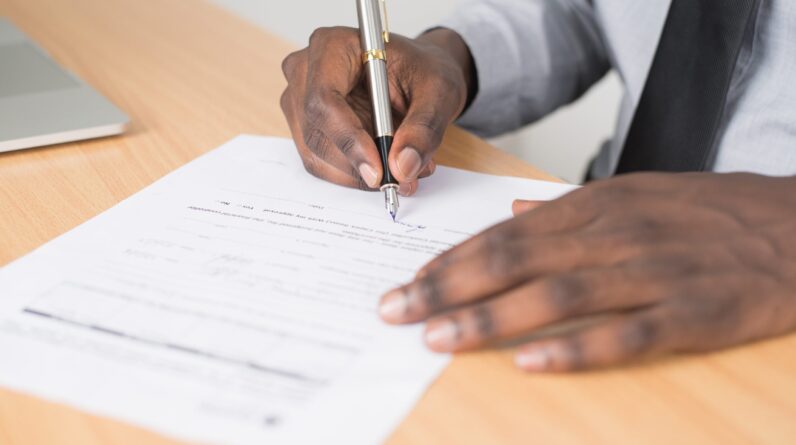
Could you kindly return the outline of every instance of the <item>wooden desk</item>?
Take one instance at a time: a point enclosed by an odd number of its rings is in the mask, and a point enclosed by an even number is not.
[[[8,17],[59,60],[114,101],[132,117],[132,127],[126,136],[0,155],[0,265],[9,262],[106,209],[184,163],[240,133],[289,136],[277,101],[284,85],[279,65],[292,46],[213,6],[190,0],[0,0],[0,15]],[[507,352],[484,352],[458,356],[395,433],[389,444],[545,444],[796,443],[796,337],[792,336],[718,354],[672,360],[604,372],[558,376],[526,376],[514,369]],[[122,423],[85,414],[63,406],[0,389],[0,445],[75,444],[175,444],[170,440]],[[451,130],[436,160],[444,164],[491,173],[546,178],[544,174],[460,130]]]

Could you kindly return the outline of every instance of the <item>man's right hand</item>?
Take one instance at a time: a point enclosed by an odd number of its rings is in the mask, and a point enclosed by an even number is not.
[[[310,37],[309,46],[286,57],[282,66],[288,85],[281,99],[281,105],[306,170],[315,176],[337,184],[369,190],[378,188],[383,174],[380,158],[373,138],[372,108],[366,85],[359,32],[354,28],[319,28]],[[472,60],[466,44],[455,32],[445,29],[435,29],[415,39],[392,35],[386,48],[389,88],[396,130],[389,160],[390,170],[400,183],[399,191],[404,195],[412,195],[417,189],[417,179],[431,174],[435,167],[431,157],[442,141],[446,128],[463,111],[472,82]]]

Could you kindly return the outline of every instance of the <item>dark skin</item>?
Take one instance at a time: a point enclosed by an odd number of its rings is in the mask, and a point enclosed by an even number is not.
[[[413,281],[382,296],[379,315],[390,324],[426,322],[426,345],[438,352],[455,352],[475,349],[526,336],[547,327],[601,314],[588,326],[532,341],[520,346],[515,356],[517,366],[531,372],[554,372],[598,368],[669,353],[709,351],[790,332],[796,328],[796,178],[775,178],[758,175],[701,173],[667,174],[644,173],[597,181],[549,203],[517,201],[514,206],[515,217],[491,228],[434,259],[421,269]],[[434,173],[429,158],[440,142],[445,128],[461,111],[472,79],[468,78],[472,63],[461,40],[451,31],[437,30],[417,41],[399,40],[390,47],[394,105],[400,117],[393,151],[422,146],[420,174]],[[290,85],[282,100],[298,146],[311,172],[338,184],[370,188],[354,166],[379,159],[367,134],[370,116],[366,106],[328,107],[331,116],[314,123],[294,105],[313,102],[312,96],[323,73],[314,71],[310,48],[286,63]],[[330,135],[363,130],[356,149],[320,150],[302,135],[316,124]],[[314,65],[338,63],[334,71],[348,71],[349,93],[340,93],[349,105],[367,99],[355,92],[361,85],[361,70],[354,60],[349,66],[327,50]],[[358,55],[358,42],[351,43],[351,30],[333,29],[322,38]],[[437,110],[435,125],[416,125],[410,118],[413,109]],[[417,189],[417,176],[401,175],[393,155],[390,164],[408,194]],[[446,76],[447,91],[425,92],[438,76]],[[402,57],[416,59],[419,63],[402,62]],[[447,62],[433,62],[443,56]]]
[[[284,60],[282,68],[289,85],[281,97],[281,104],[306,170],[315,176],[340,185],[368,190],[378,189],[382,175],[381,163],[373,138],[371,105],[365,85],[358,31],[351,28],[318,28],[311,37],[309,47],[291,54]],[[431,157],[442,141],[446,129],[464,108],[467,96],[470,70],[463,70],[462,66],[469,62],[469,53],[462,41],[444,29],[413,39],[392,35],[388,50],[388,81],[396,130],[389,159],[390,169],[400,183],[400,193],[411,196],[417,189],[418,178],[432,174],[435,167]]]

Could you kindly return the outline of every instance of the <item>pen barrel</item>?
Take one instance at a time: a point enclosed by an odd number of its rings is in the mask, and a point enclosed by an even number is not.
[[[379,5],[379,0],[357,0],[357,9],[365,74],[367,81],[367,88],[371,99],[375,138],[374,140],[379,151],[384,172],[381,185],[398,185],[390,170],[388,160],[393,138],[393,127],[387,70],[385,46],[385,30]]]
[[[381,136],[375,138],[375,142],[380,154],[384,173],[381,182],[381,186],[390,185],[397,185],[398,181],[393,176],[389,168],[388,160],[393,138],[392,136]]]
[[[372,106],[375,135],[377,137],[393,135],[393,126],[391,112],[391,105],[388,84],[385,45],[383,34],[384,30],[378,0],[357,0],[357,9],[361,43],[365,73]]]
[[[376,59],[367,61],[365,65],[368,89],[371,99],[374,127],[376,137],[389,136],[393,136],[393,126],[387,76],[386,62],[383,60]]]
[[[357,0],[358,23],[360,28],[361,42],[363,52],[374,50],[384,50],[384,38],[383,34],[384,26],[379,5],[378,0]]]

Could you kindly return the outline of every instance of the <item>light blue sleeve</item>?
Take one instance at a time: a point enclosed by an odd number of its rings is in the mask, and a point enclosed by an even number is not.
[[[473,56],[478,74],[479,89],[474,101],[456,123],[482,136],[492,136],[516,129],[541,118],[563,105],[575,100],[604,75],[611,68],[599,22],[590,0],[470,0],[462,3],[455,14],[439,25],[458,32],[468,45]]]

